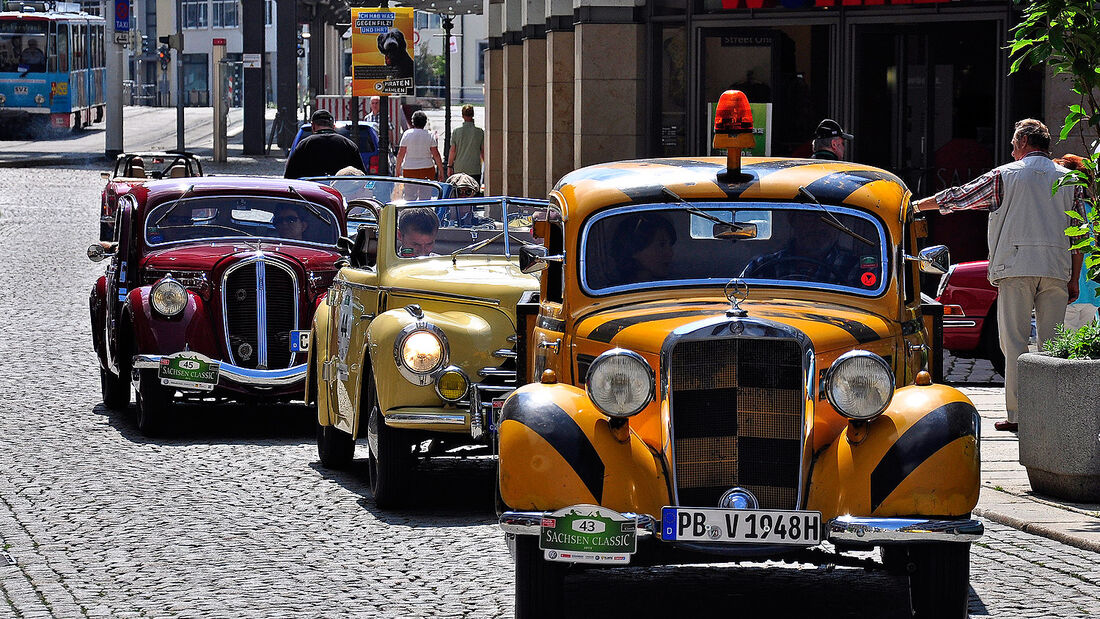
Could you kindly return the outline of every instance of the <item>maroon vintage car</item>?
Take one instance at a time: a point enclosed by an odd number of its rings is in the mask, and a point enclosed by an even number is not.
[[[990,284],[987,276],[988,260],[953,264],[940,281],[937,299],[944,307],[943,326],[943,347],[957,357],[988,359],[996,370],[1003,375],[1005,359],[1000,348],[996,312],[997,289]]]
[[[113,172],[102,172],[103,177],[107,182],[101,195],[100,216],[100,241],[110,241],[113,235],[114,211],[119,196],[150,180],[173,178],[195,177],[204,176],[201,164],[193,154],[182,151],[176,152],[138,152],[122,153],[117,156]]]
[[[95,283],[90,299],[94,346],[100,361],[103,402],[110,408],[124,409],[130,401],[131,379],[137,390],[138,427],[142,432],[152,433],[178,399],[292,400],[303,392],[308,334],[314,310],[329,286],[342,258],[337,244],[346,225],[343,199],[337,191],[311,182],[255,178],[207,177],[154,181],[137,186],[119,198],[112,242],[91,245],[88,254],[95,261],[111,258],[105,274]]]

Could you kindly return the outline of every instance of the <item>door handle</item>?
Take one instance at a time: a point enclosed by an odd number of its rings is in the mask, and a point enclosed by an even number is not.
[[[548,349],[552,349],[555,354],[559,353],[561,344],[561,338],[551,341],[542,340],[537,343],[537,348]]]

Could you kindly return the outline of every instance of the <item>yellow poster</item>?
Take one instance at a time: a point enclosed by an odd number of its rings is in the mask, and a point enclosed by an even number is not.
[[[414,47],[413,42],[414,8],[352,8],[352,94],[358,96],[391,95],[414,95]]]

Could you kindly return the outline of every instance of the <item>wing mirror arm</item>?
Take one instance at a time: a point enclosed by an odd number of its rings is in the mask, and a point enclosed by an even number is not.
[[[523,273],[530,274],[544,270],[548,267],[550,262],[555,262],[560,263],[564,261],[564,255],[558,255],[550,256],[546,247],[541,245],[531,244],[527,244],[521,248],[519,254],[520,268]]]
[[[918,262],[920,270],[925,273],[940,275],[945,274],[950,266],[950,260],[949,249],[944,245],[935,245],[923,249],[918,252],[917,256],[905,255],[906,260]]]

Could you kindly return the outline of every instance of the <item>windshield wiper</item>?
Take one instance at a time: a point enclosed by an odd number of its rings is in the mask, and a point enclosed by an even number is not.
[[[189,188],[178,197],[173,203],[171,207],[154,222],[154,226],[159,226],[162,221],[177,208],[181,200],[192,192],[196,185],[192,184]]]
[[[306,207],[311,213],[319,219],[325,219],[320,210],[312,203],[305,198],[292,186],[288,186],[289,191],[295,195]]]
[[[688,212],[708,220],[714,223],[726,225],[732,224],[693,206],[681,197],[666,187],[662,189],[662,194],[672,198],[682,204]]]
[[[494,236],[482,241],[477,242],[458,249],[451,253],[452,263],[454,267],[457,263],[457,256],[462,253],[468,250],[475,252],[501,238],[508,231],[504,231]]]
[[[804,195],[810,199],[829,218],[821,217],[821,221],[847,234],[853,238],[873,247],[875,243],[853,231],[836,218],[833,214],[820,203],[815,196],[806,189],[805,186],[799,186],[798,191],[800,195]]]

